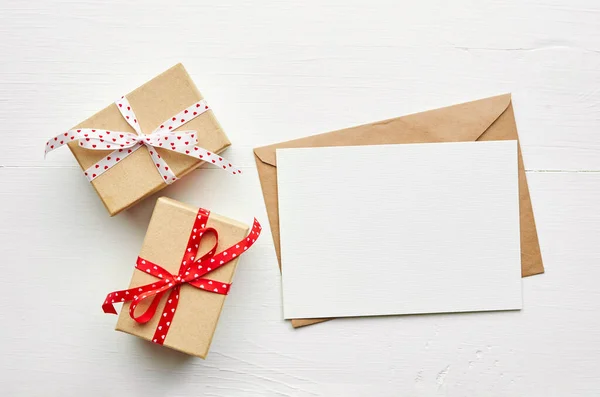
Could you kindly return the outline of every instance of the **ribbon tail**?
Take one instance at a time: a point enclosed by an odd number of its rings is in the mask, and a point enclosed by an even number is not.
[[[158,153],[155,147],[153,147],[151,143],[144,142],[148,150],[154,164],[161,177],[166,184],[170,184],[174,182],[178,179],[166,162],[162,158]]]
[[[113,305],[109,303],[106,303],[102,305],[103,312],[106,314],[118,314],[116,310]]]
[[[45,149],[45,155],[51,151],[55,150],[62,146],[66,145],[71,142],[77,141],[79,147],[94,150],[111,150],[119,148],[125,148],[133,146],[137,141],[137,136],[133,134],[126,132],[113,131],[87,128],[80,128],[67,131],[52,138],[46,142]]]
[[[211,152],[203,148],[197,146],[189,147],[172,146],[170,149],[177,152],[188,156],[194,158],[204,161],[209,164],[211,164],[233,175],[241,174],[242,172],[240,169],[232,165],[228,160],[217,154]]]
[[[180,285],[178,285],[172,289],[165,304],[163,311],[153,337],[152,340],[155,343],[162,345],[164,342],[170,326],[173,320],[178,304],[180,289]]]
[[[44,159],[48,153],[60,147],[65,145],[73,140],[79,139],[76,133],[74,133],[71,131],[67,131],[66,133],[60,134],[55,136],[46,142],[45,146],[45,150]]]
[[[118,314],[114,306],[115,303],[122,303],[134,300],[137,288],[130,288],[132,289],[125,290],[115,291],[108,294],[102,306],[104,313],[111,314]]]

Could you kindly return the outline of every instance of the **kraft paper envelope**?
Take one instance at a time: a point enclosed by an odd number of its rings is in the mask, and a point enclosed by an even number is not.
[[[412,143],[504,140],[518,140],[517,131],[510,94],[498,96],[359,126],[307,137],[253,149],[278,260],[281,264],[277,184],[276,148],[287,148],[367,145]],[[520,147],[518,152],[520,212],[521,254],[522,277],[529,276],[544,272],[535,222]],[[297,319],[291,321],[294,328],[325,321],[324,319]]]

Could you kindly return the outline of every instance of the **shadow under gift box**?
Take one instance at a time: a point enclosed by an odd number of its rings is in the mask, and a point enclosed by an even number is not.
[[[163,345],[204,359],[208,353],[226,296],[199,289],[184,283],[180,288],[179,300],[175,314]],[[160,197],[157,202],[139,256],[162,267],[174,275],[178,274],[183,256],[199,209],[171,199]],[[135,322],[129,315],[129,302],[123,304],[115,329],[151,341],[157,328],[165,303],[169,296],[168,292],[163,296],[154,316],[149,322],[142,324]],[[206,227],[216,229],[219,237],[217,252],[224,250],[243,239],[250,231],[247,225],[211,212]],[[225,283],[231,283],[239,258],[237,257],[219,268],[207,274],[208,278]],[[135,270],[128,288],[134,288],[157,281],[157,278],[139,270]],[[201,240],[198,250],[198,258],[210,250],[214,244],[214,236],[208,235]],[[144,313],[151,299],[140,302],[135,313]]]
[[[126,95],[135,113],[143,133],[148,135],[163,122],[203,98],[188,74],[182,64],[178,64]],[[147,148],[143,147],[128,156],[91,182],[111,216],[129,208],[145,198],[167,186],[156,169]],[[196,130],[198,139],[198,146],[214,153],[220,153],[231,145],[211,109],[183,125],[179,130]],[[114,103],[72,128],[93,128],[136,133],[123,117]],[[201,165],[203,161],[161,148],[155,148],[179,179]],[[103,151],[80,148],[76,141],[67,144],[84,172],[113,151]]]

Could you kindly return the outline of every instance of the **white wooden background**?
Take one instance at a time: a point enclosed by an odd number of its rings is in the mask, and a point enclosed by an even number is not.
[[[118,395],[137,396],[593,396],[600,390],[600,210],[600,4],[593,0],[432,0],[410,1],[307,0],[294,5],[284,1],[80,1],[4,0],[0,2],[0,122],[2,145],[0,152],[0,238],[2,273],[0,280],[0,387],[6,396]],[[44,139],[69,127],[181,60],[213,107],[234,144],[226,154],[246,171],[244,178],[233,178],[213,169],[199,170],[161,193],[243,220],[256,215],[267,224],[251,147],[512,91],[517,120],[547,274],[523,280],[525,309],[521,312],[344,319],[294,331],[282,318],[279,274],[269,232],[244,257],[206,362],[112,331],[116,318],[102,313],[100,305],[107,292],[127,285],[156,197],[111,220],[66,149],[42,159]]]

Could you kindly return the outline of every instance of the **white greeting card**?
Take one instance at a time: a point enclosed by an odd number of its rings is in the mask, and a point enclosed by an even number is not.
[[[517,149],[516,141],[472,142],[278,149],[277,162],[284,310],[285,319],[426,313],[513,310],[522,308],[521,283]]]

